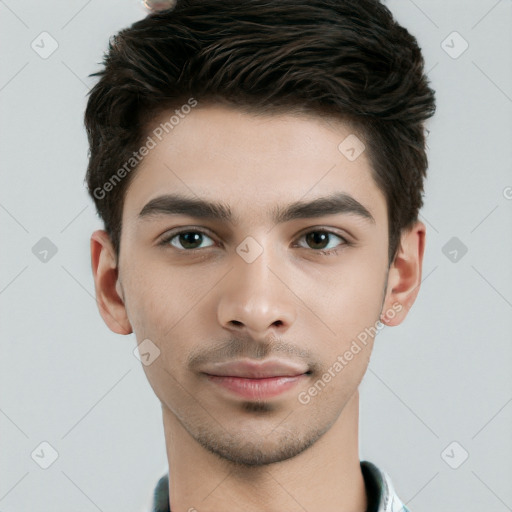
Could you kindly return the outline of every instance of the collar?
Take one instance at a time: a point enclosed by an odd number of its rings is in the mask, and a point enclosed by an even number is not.
[[[361,470],[364,478],[368,502],[367,512],[410,512],[408,508],[403,504],[396,494],[391,480],[388,474],[381,470],[375,465],[368,461],[361,461]],[[169,506],[169,488],[168,473],[159,478],[153,493],[152,504],[148,512],[172,512]]]

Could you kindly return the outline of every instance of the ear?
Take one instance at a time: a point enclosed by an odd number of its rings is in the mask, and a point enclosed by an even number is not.
[[[124,303],[121,284],[119,280],[117,264],[114,249],[109,236],[107,232],[103,230],[97,230],[91,236],[90,244],[91,252],[91,261],[96,293],[96,299],[101,316],[109,328],[114,332],[120,334],[130,334],[132,331],[128,318]]]
[[[422,267],[425,244],[426,226],[418,220],[411,229],[402,233],[400,244],[395,257],[389,269],[387,283],[386,294],[383,305],[380,321],[389,326],[399,325],[405,319],[417,296],[421,283]]]

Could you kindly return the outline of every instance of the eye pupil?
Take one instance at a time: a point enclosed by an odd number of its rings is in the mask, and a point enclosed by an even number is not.
[[[186,244],[193,244],[198,241],[201,242],[202,233],[190,232],[186,232],[188,233],[183,233],[179,235],[180,242],[184,248],[195,248],[197,247],[190,247]]]
[[[328,240],[329,234],[324,232],[311,232],[306,235],[307,240],[309,244],[315,246],[314,245],[319,243],[320,245],[325,244],[326,240],[328,243]],[[314,248],[319,248],[321,249],[325,247],[323,246],[321,247],[311,247]]]

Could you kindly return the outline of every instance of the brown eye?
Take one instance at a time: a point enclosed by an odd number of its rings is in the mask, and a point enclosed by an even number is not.
[[[304,238],[306,242],[307,246],[306,248],[327,253],[335,251],[341,246],[345,245],[349,245],[346,239],[339,235],[329,231],[323,230],[314,230],[302,235],[301,239]],[[336,243],[336,238],[342,241],[342,243]],[[301,245],[300,247],[305,247]]]
[[[201,231],[194,230],[190,230],[186,231],[184,230],[179,232],[171,234],[161,241],[161,245],[171,245],[179,250],[191,250],[200,249],[201,243],[203,243],[205,239],[212,240],[211,238]]]

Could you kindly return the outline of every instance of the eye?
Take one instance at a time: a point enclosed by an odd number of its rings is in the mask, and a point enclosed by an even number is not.
[[[311,247],[305,247],[324,254],[336,253],[339,247],[345,245],[350,245],[350,243],[343,237],[333,232],[326,230],[313,230],[315,231],[310,231],[302,235],[299,240],[305,238],[306,242]],[[333,236],[343,242],[333,246],[331,241]]]
[[[165,237],[158,245],[165,245],[169,244],[180,250],[191,250],[200,249],[201,244],[205,238],[213,242],[213,241],[205,232],[198,230],[184,230],[172,233]]]
[[[340,247],[352,245],[345,238],[331,231],[323,229],[316,229],[308,232],[302,235],[299,240],[305,239],[308,246],[298,245],[294,246],[309,249],[327,255],[336,253]],[[197,250],[215,245],[213,239],[207,235],[204,231],[196,229],[189,229],[170,233],[158,244],[164,246],[169,244],[181,251],[192,251]],[[205,239],[210,240],[211,244],[201,247],[201,244],[205,242]],[[336,244],[332,237],[342,242]]]

